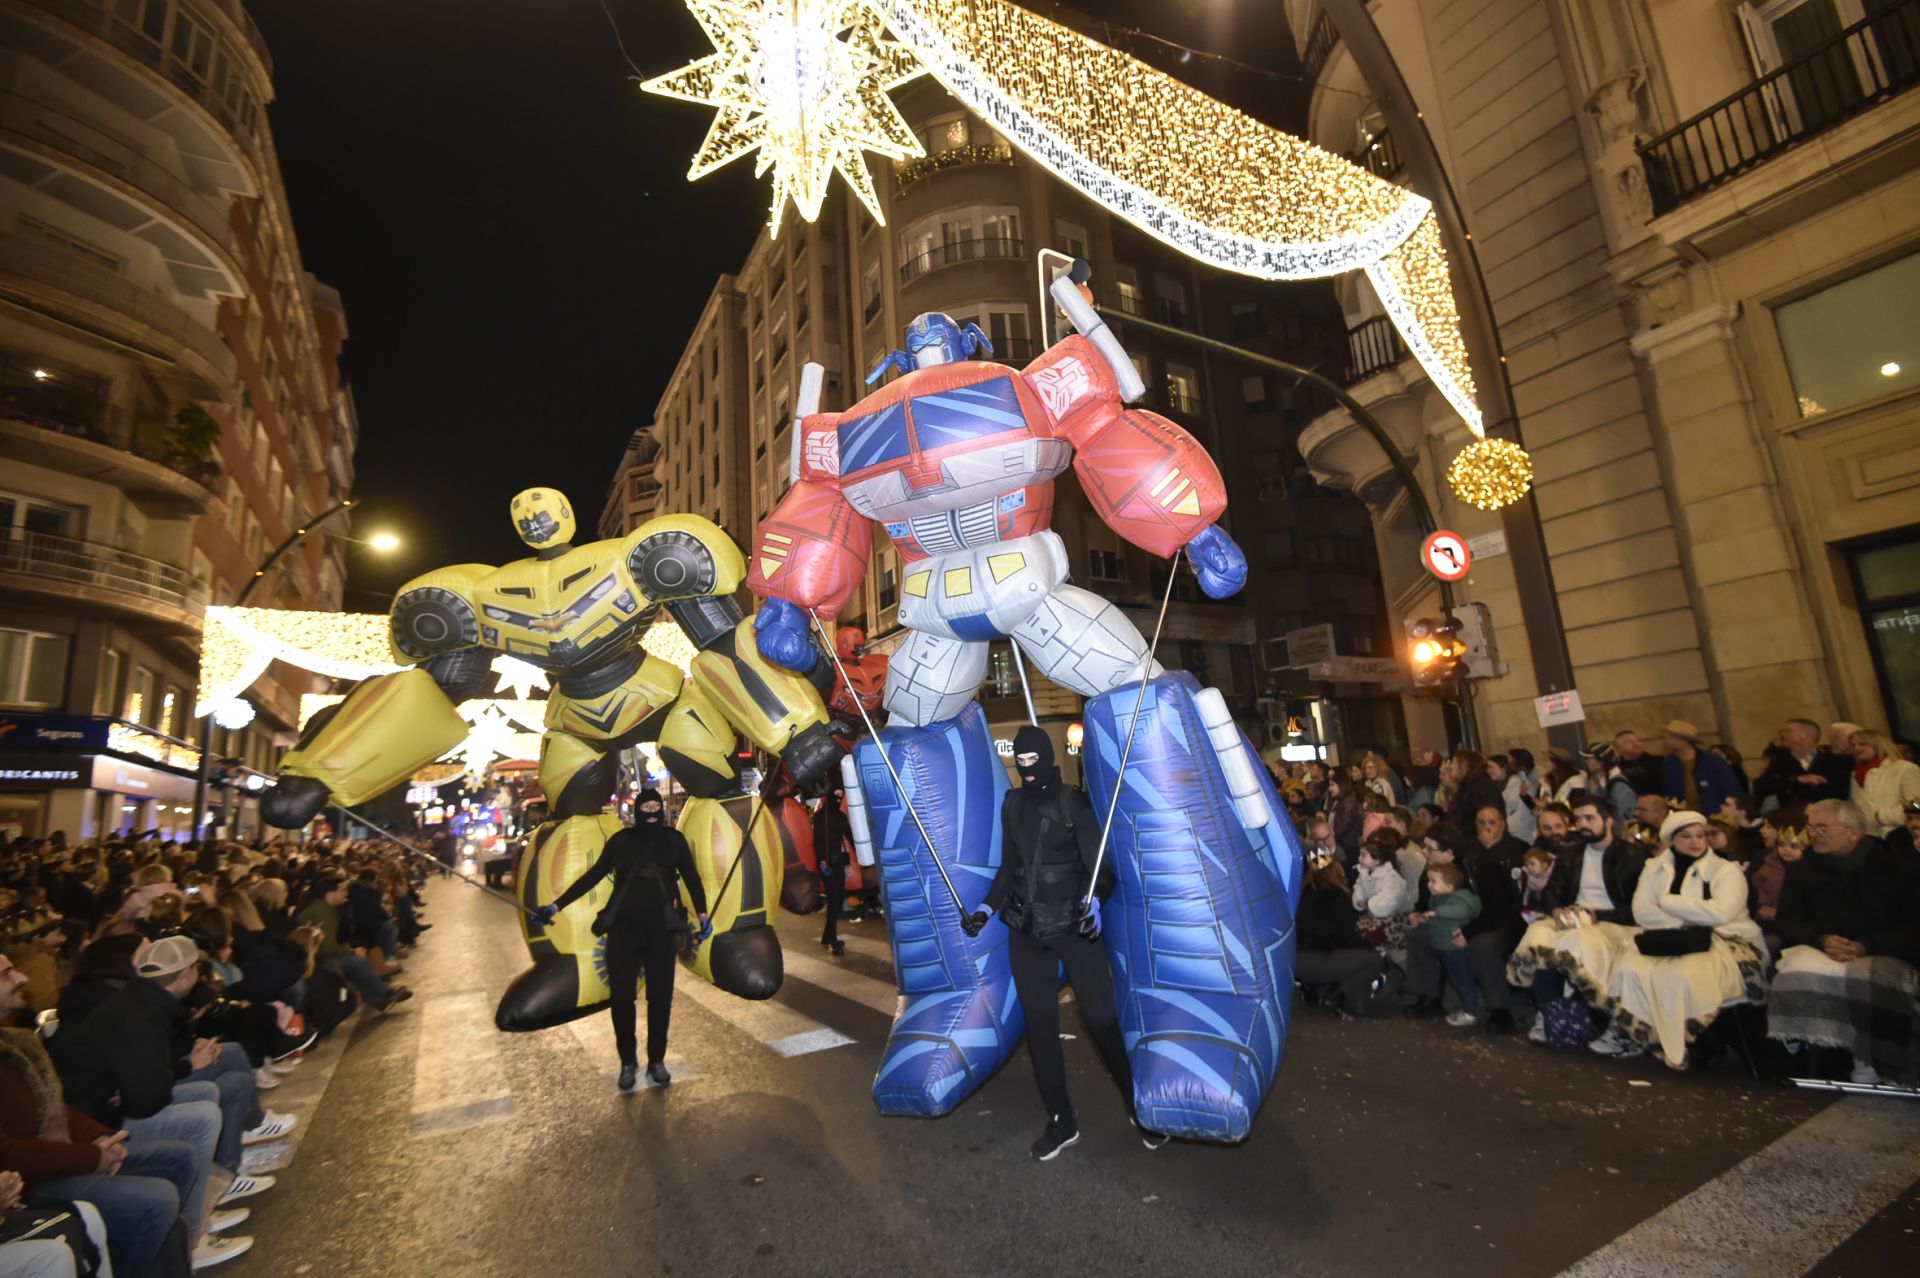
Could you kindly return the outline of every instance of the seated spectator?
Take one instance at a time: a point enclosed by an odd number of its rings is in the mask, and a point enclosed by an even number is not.
[[[1895,743],[1882,732],[1860,728],[1852,736],[1855,767],[1851,793],[1852,805],[1862,813],[1866,833],[1878,839],[1904,824],[1904,807],[1909,803],[1920,802],[1920,766],[1904,758]]]
[[[133,967],[135,956],[147,943],[137,932],[102,936],[83,951],[76,961],[74,975],[62,994],[58,1004],[58,1015],[62,1026],[71,1029],[80,1025],[102,1003],[134,977]]]
[[[1463,930],[1477,918],[1481,910],[1480,898],[1467,886],[1467,877],[1459,864],[1434,862],[1427,871],[1430,908],[1423,923],[1428,942],[1460,1002],[1460,1008],[1447,1016],[1447,1024],[1457,1028],[1478,1023],[1479,1000],[1475,977],[1466,953],[1469,942]]]
[[[1850,753],[1838,754],[1823,747],[1820,726],[1809,719],[1789,719],[1776,737],[1781,748],[1770,754],[1768,765],[1752,785],[1751,796],[1763,811],[1775,807],[1802,809],[1815,801],[1846,798],[1851,792],[1854,759]]]
[[[1575,792],[1584,786],[1584,769],[1578,756],[1566,748],[1555,746],[1549,748],[1549,759],[1546,772],[1537,787],[1542,800],[1567,803]]]
[[[23,996],[26,1011],[35,1015],[57,1005],[61,993],[71,976],[72,966],[69,955],[82,936],[76,925],[59,917],[31,928],[7,949],[7,955],[26,980]]]
[[[171,870],[164,864],[153,862],[141,866],[132,872],[133,890],[125,896],[114,916],[115,925],[122,930],[130,929],[136,922],[146,919],[154,902],[161,896],[178,893]]]
[[[1311,859],[1296,919],[1297,948],[1294,974],[1301,986],[1320,991],[1322,1005],[1350,1016],[1369,1012],[1373,985],[1385,970],[1385,962],[1379,953],[1356,934],[1357,910],[1350,900],[1346,875],[1337,860],[1322,852]]]
[[[1606,798],[1618,814],[1624,816],[1633,812],[1638,795],[1618,765],[1615,752],[1611,744],[1602,743],[1588,746],[1583,752],[1584,787],[1586,791]]]
[[[251,886],[248,891],[267,930],[283,937],[291,933],[294,925],[293,914],[289,906],[289,889],[286,880],[276,875],[263,878]]]
[[[230,987],[235,996],[257,1001],[286,1003],[297,1011],[303,1009],[304,981],[312,974],[319,937],[311,932],[312,948],[268,931],[250,894],[230,889],[219,902],[230,923],[234,962],[240,969],[241,979]]]
[[[1504,818],[1505,802],[1501,787],[1488,776],[1486,759],[1477,752],[1463,748],[1451,759],[1454,790],[1447,809],[1449,820],[1461,828],[1473,828],[1479,810],[1490,806],[1500,809]]]
[[[1542,805],[1537,816],[1537,831],[1533,846],[1547,850],[1558,861],[1584,846],[1574,827],[1573,811],[1569,804],[1556,801]]]
[[[1826,743],[1829,750],[1850,759],[1854,757],[1853,736],[1862,729],[1862,725],[1844,721],[1839,721],[1828,725]]]
[[[317,960],[355,987],[365,1004],[382,1013],[389,1012],[412,995],[404,986],[387,984],[368,960],[343,939],[343,922],[340,911],[347,899],[348,888],[345,879],[329,873],[316,882],[308,901],[297,917],[297,922],[313,927],[318,933]]]
[[[1567,993],[1567,986],[1590,1006],[1603,1007],[1615,964],[1621,953],[1631,946],[1635,927],[1632,915],[1633,893],[1647,856],[1641,847],[1611,835],[1616,814],[1609,800],[1587,792],[1574,801],[1576,851],[1556,861],[1564,903],[1546,918],[1531,922],[1508,963],[1507,976],[1511,984],[1530,986],[1537,1014]],[[1546,1043],[1544,1016],[1537,1016],[1528,1038],[1535,1043]]]
[[[1783,945],[1769,1009],[1769,1037],[1791,1044],[1841,1048],[1852,1054],[1854,1083],[1920,1085],[1920,863],[1893,852],[1865,830],[1864,816],[1852,804],[1827,799],[1809,806],[1807,828],[1813,851],[1789,867],[1779,907],[1778,929]]]
[[[1511,834],[1507,828],[1504,803],[1484,805],[1475,813],[1475,827],[1477,840],[1482,851],[1491,862],[1504,870],[1510,879],[1517,870],[1529,845]]]
[[[1689,1045],[1731,1004],[1764,1001],[1766,956],[1761,934],[1746,910],[1747,882],[1740,868],[1712,853],[1707,846],[1706,818],[1696,811],[1678,811],[1669,816],[1660,834],[1667,849],[1646,863],[1633,898],[1634,921],[1642,930],[1615,963],[1608,996],[1613,1025],[1589,1046],[1597,1054],[1622,1057],[1654,1049],[1671,1069],[1686,1069]]]
[[[1904,803],[1902,809],[1903,824],[1889,831],[1883,840],[1890,848],[1899,853],[1911,855],[1920,850],[1920,801]]]
[[[1665,760],[1660,756],[1647,752],[1637,732],[1629,729],[1616,733],[1611,742],[1615,765],[1638,796],[1663,794]]]
[[[398,927],[387,908],[376,871],[370,866],[360,870],[349,886],[344,923],[346,934],[354,946],[365,950],[380,949],[386,964],[375,968],[385,974],[397,961]]]
[[[1400,948],[1395,939],[1404,942],[1404,924],[1399,928],[1400,938],[1393,937],[1390,921],[1404,916],[1412,906],[1414,895],[1411,884],[1402,874],[1398,861],[1398,852],[1407,842],[1397,829],[1389,826],[1370,835],[1360,848],[1352,893],[1352,905],[1361,914],[1360,929],[1362,938],[1366,943],[1391,949]]]
[[[1468,840],[1460,828],[1443,822],[1427,832],[1422,847],[1429,873],[1421,888],[1407,939],[1407,993],[1413,996],[1415,1013],[1434,1013],[1442,1007],[1440,952],[1424,929],[1432,911],[1430,889],[1433,864],[1458,864],[1465,878],[1464,887],[1474,894],[1480,910],[1462,930],[1467,940],[1464,953],[1478,985],[1479,1003],[1487,1009],[1487,1027],[1498,1032],[1513,1028],[1506,964],[1519,930],[1518,897],[1510,871]]]
[[[1491,754],[1487,761],[1488,777],[1501,786],[1505,807],[1505,819],[1509,831],[1524,843],[1531,843],[1536,832],[1535,801],[1530,773],[1505,756]],[[1515,750],[1514,755],[1527,755],[1524,750]]]
[[[1672,804],[1662,795],[1641,794],[1636,800],[1632,811],[1633,821],[1627,829],[1622,831],[1622,836],[1651,848],[1659,844],[1659,832],[1674,809]]]
[[[1744,793],[1744,782],[1737,778],[1729,764],[1718,755],[1701,749],[1699,730],[1690,722],[1676,719],[1668,723],[1662,739],[1667,751],[1662,792],[1673,804],[1701,814],[1717,812],[1726,796]]]
[[[1556,870],[1556,857],[1547,847],[1536,846],[1528,849],[1523,858],[1522,876],[1516,883],[1520,896],[1520,913],[1522,922],[1530,927],[1534,922],[1552,917],[1555,913],[1569,904],[1563,897],[1563,884]]]

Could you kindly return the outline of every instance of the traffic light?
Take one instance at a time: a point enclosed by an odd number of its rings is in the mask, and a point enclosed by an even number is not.
[[[1409,619],[1405,624],[1410,643],[1408,654],[1415,684],[1421,686],[1432,687],[1450,684],[1462,677],[1468,648],[1460,642],[1461,623],[1453,617],[1444,615],[1439,619],[1425,617]]]
[[[1506,674],[1510,667],[1498,659],[1494,629],[1488,607],[1483,603],[1471,602],[1455,606],[1452,612],[1459,625],[1459,639],[1466,649],[1464,677],[1470,679],[1494,678]]]

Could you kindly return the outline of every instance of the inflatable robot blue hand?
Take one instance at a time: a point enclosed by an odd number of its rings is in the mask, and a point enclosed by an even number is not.
[[[803,674],[810,673],[818,659],[817,653],[811,640],[806,615],[797,605],[783,599],[768,598],[761,604],[755,619],[757,646],[762,657],[784,668]]]
[[[693,940],[696,945],[705,942],[713,935],[713,927],[710,916],[702,914],[699,918],[699,925],[693,936]]]
[[[1244,553],[1227,533],[1217,525],[1210,525],[1188,543],[1186,549],[1202,590],[1212,599],[1225,599],[1239,592],[1246,582],[1248,567]]]
[[[1076,932],[1082,939],[1090,941],[1099,937],[1102,931],[1101,902],[1096,897],[1076,903],[1074,911]]]

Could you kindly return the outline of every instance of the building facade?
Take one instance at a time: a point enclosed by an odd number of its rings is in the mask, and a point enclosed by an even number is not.
[[[981,327],[1000,361],[1020,367],[1047,342],[1036,254],[1048,248],[1090,261],[1097,300],[1121,313],[1115,324],[1150,388],[1147,406],[1181,424],[1208,445],[1228,478],[1230,507],[1225,523],[1249,553],[1250,587],[1233,601],[1208,601],[1184,567],[1176,578],[1159,656],[1217,686],[1258,741],[1285,721],[1285,698],[1352,694],[1357,705],[1379,705],[1384,742],[1398,733],[1397,701],[1366,698],[1367,689],[1306,685],[1286,665],[1284,646],[1261,643],[1291,627],[1336,618],[1353,652],[1383,651],[1389,641],[1365,507],[1311,484],[1294,441],[1312,417],[1311,405],[1281,382],[1127,321],[1132,315],[1298,359],[1303,348],[1338,367],[1347,355],[1343,332],[1322,293],[1277,289],[1207,271],[1078,195],[966,113],[937,83],[925,78],[895,95],[927,154],[906,163],[874,165],[885,224],[836,188],[815,224],[788,213],[777,236],[763,230],[739,270],[715,286],[654,415],[662,509],[705,512],[745,543],[788,486],[800,367],[812,360],[826,370],[820,409],[844,410],[865,394],[864,376],[898,345],[915,314],[938,310]],[[1053,525],[1067,546],[1075,581],[1112,599],[1151,635],[1167,580],[1167,563],[1128,545],[1096,517],[1070,474],[1058,480]],[[883,651],[898,640],[899,559],[882,535],[863,586],[841,621],[861,626]],[[1027,713],[1010,649],[996,644],[983,696],[999,734],[1007,737]],[[1062,740],[1081,703],[1066,690],[1035,679],[1035,711]]]
[[[270,54],[238,0],[8,0],[0,5],[0,566],[0,833],[64,830],[73,838],[148,828],[184,835],[191,827],[198,648],[206,605],[234,602],[274,547],[350,491],[357,422],[337,361],[347,333],[341,299],[303,269],[263,105],[272,98]],[[345,523],[330,521],[258,582],[250,605],[330,609],[341,603]],[[214,736],[214,750],[266,770],[290,742],[303,685],[266,677],[249,692],[255,722]],[[34,754],[64,750],[73,758],[38,767]]]
[[[1429,130],[1471,230],[1472,245],[1451,245],[1457,271],[1476,253],[1492,304],[1525,445],[1533,455],[1541,526],[1590,739],[1682,718],[1755,757],[1787,716],[1853,721],[1920,737],[1920,159],[1920,5],[1907,0],[1497,0],[1475,5],[1383,0],[1370,8],[1420,116],[1390,124],[1378,69],[1362,65],[1318,0],[1288,0],[1304,65],[1314,84],[1311,139],[1386,170],[1398,166],[1394,126]],[[1416,532],[1383,458],[1343,412],[1327,412],[1309,428],[1301,447],[1320,482],[1357,491],[1372,509],[1389,605],[1399,617],[1433,611],[1437,598],[1415,565]],[[1441,475],[1467,434],[1408,359],[1388,360],[1354,388],[1405,448],[1444,524],[1470,536],[1498,529],[1498,520],[1453,500]],[[1534,681],[1510,560],[1495,553],[1478,560],[1459,595],[1490,605],[1511,673],[1475,689],[1488,744],[1539,744]],[[1363,282],[1342,282],[1340,300],[1356,335],[1379,313]],[[1435,706],[1409,702],[1416,741],[1445,743]]]

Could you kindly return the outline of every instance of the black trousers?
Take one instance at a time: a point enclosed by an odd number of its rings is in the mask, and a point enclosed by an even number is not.
[[[648,1014],[647,1063],[663,1061],[667,1043],[676,960],[675,934],[663,928],[615,927],[607,937],[606,954],[611,994],[610,1012],[621,1064],[636,1064],[636,981],[644,970]]]
[[[838,923],[843,911],[846,896],[845,883],[845,866],[833,867],[821,864],[820,873],[826,905],[822,944],[831,944],[838,941]]]
[[[1023,931],[1009,931],[1009,948],[1012,977],[1026,1015],[1028,1048],[1038,1089],[1050,1115],[1072,1113],[1061,1041],[1058,983],[1059,966],[1064,963],[1087,1033],[1101,1052],[1131,1111],[1133,1091],[1132,1073],[1117,1022],[1112,979],[1104,937],[1086,941],[1072,934],[1041,941]]]

